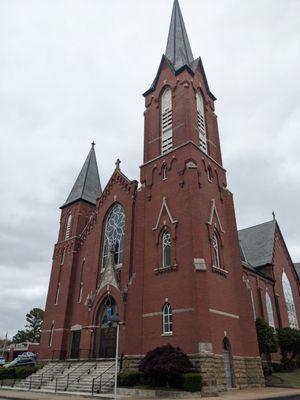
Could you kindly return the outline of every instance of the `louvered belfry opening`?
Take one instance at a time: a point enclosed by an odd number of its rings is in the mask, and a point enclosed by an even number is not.
[[[173,145],[173,131],[172,127],[173,123],[172,108],[172,93],[170,88],[166,88],[162,95],[161,102],[161,149],[162,155],[172,149]]]

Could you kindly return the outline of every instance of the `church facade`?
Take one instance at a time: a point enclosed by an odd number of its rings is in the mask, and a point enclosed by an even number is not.
[[[153,84],[145,93],[144,132],[144,157],[140,172],[140,181],[131,181],[122,173],[119,160],[107,186],[102,191],[96,159],[94,143],[66,202],[61,207],[60,228],[54,254],[39,355],[39,359],[76,359],[109,358],[115,356],[116,326],[108,322],[108,316],[120,315],[120,352],[123,356],[125,366],[133,368],[146,352],[164,344],[179,346],[193,361],[202,374],[206,388],[244,387],[263,384],[263,379],[254,320],[258,316],[270,319],[270,301],[272,309],[274,326],[298,325],[299,305],[298,276],[289,256],[276,220],[269,222],[274,242],[268,229],[262,230],[260,238],[268,231],[268,250],[258,258],[256,254],[260,245],[256,242],[257,234],[237,230],[232,192],[227,187],[226,173],[222,160],[214,96],[210,91],[201,58],[194,59],[178,2],[174,1],[166,52],[163,56]],[[267,294],[271,298],[265,302]]]

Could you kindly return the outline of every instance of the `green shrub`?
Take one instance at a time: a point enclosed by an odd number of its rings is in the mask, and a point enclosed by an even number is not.
[[[0,380],[11,379],[24,379],[35,372],[40,368],[36,367],[16,367],[14,368],[1,368],[0,371]]]
[[[139,365],[139,369],[145,376],[145,383],[152,386],[163,387],[165,386],[176,387],[180,381],[180,375],[192,368],[192,365],[186,354],[184,354],[180,348],[176,348],[168,344],[154,349],[154,350],[148,352]]]
[[[143,375],[141,372],[137,371],[125,371],[127,372],[123,372],[118,375],[118,386],[125,387],[131,387],[141,383]]]
[[[182,387],[185,391],[194,392],[200,392],[202,388],[202,384],[203,384],[201,375],[199,373],[195,373],[189,372],[191,373],[186,373],[182,375]]]
[[[297,362],[293,360],[287,359],[286,359],[282,362],[281,367],[281,371],[292,371],[296,369],[297,369]]]
[[[293,360],[296,357],[300,355],[300,332],[296,329],[287,327],[285,328],[281,328],[277,329],[277,333],[279,346],[281,350],[282,356],[282,360],[283,364],[287,359]]]
[[[266,323],[263,319],[257,317],[256,322],[256,328],[257,336],[259,347],[260,354],[265,353],[270,353],[277,352],[278,348],[278,343],[276,333],[276,331]]]
[[[268,376],[272,375],[272,374],[274,371],[273,364],[270,362],[263,361],[262,363],[263,373],[265,377]]]

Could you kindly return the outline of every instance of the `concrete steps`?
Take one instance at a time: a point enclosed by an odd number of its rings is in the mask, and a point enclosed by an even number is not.
[[[25,389],[38,389],[49,392],[63,392],[65,391],[77,393],[90,393],[94,390],[94,393],[108,393],[112,392],[114,381],[115,363],[111,361],[102,360],[104,361],[66,362],[52,362],[48,364],[43,368],[22,381],[19,382],[14,386]]]

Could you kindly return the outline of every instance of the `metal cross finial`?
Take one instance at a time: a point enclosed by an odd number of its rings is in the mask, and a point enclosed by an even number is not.
[[[272,212],[273,220],[276,220],[276,216],[274,211]]]
[[[93,149],[95,147],[96,143],[93,141],[91,144]]]
[[[121,160],[119,159],[118,158],[115,164],[117,169],[120,169]]]

